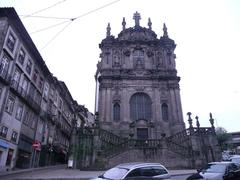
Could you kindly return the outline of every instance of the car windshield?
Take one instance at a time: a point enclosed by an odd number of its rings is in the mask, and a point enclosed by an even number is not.
[[[217,173],[224,173],[226,169],[226,165],[224,164],[208,164],[203,170],[202,168],[202,172]]]
[[[106,178],[114,180],[118,180],[122,178],[128,171],[128,169],[119,167],[116,167],[112,168],[107,171],[103,174],[103,177]]]

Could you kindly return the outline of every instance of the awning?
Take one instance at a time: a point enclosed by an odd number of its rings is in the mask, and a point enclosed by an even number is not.
[[[6,140],[1,140],[0,138],[0,147],[7,149],[9,146],[8,142],[4,141]]]

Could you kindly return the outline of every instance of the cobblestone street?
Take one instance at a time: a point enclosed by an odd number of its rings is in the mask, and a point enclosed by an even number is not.
[[[14,173],[12,174],[10,173],[7,175],[0,174],[0,179],[8,180],[21,179],[88,179],[96,177],[104,172],[105,171],[84,171],[69,169],[66,168],[61,166],[61,167],[53,169],[53,168],[48,169],[34,170],[25,172],[17,173],[12,172]],[[192,173],[196,171],[194,170],[170,170],[171,175],[173,176],[172,179],[176,179],[175,180],[183,178]]]

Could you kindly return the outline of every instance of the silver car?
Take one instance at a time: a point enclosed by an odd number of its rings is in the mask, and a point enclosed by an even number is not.
[[[127,180],[127,179],[131,180],[136,179],[134,180],[141,179],[146,179],[144,180],[151,179],[162,179],[169,180],[172,178],[171,177],[168,171],[164,166],[159,163],[142,163],[137,162],[133,163],[128,163],[120,164],[108,170],[97,178],[91,180],[106,180],[104,179],[113,180]]]
[[[187,180],[194,180],[198,179],[211,180],[239,180],[240,178],[240,169],[239,164],[223,161],[225,162],[214,162],[208,163],[205,167],[200,170],[198,170],[198,173],[196,173],[188,177]]]
[[[234,156],[230,157],[230,161],[235,163],[239,163],[240,165],[240,155],[232,155]]]

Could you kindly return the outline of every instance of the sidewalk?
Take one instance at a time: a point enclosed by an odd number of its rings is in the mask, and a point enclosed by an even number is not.
[[[31,172],[39,171],[49,169],[47,170],[52,169],[63,169],[67,167],[67,164],[61,164],[59,165],[47,166],[35,168],[21,169],[12,170],[6,171],[0,171],[0,179],[3,176],[18,174],[26,173]]]

